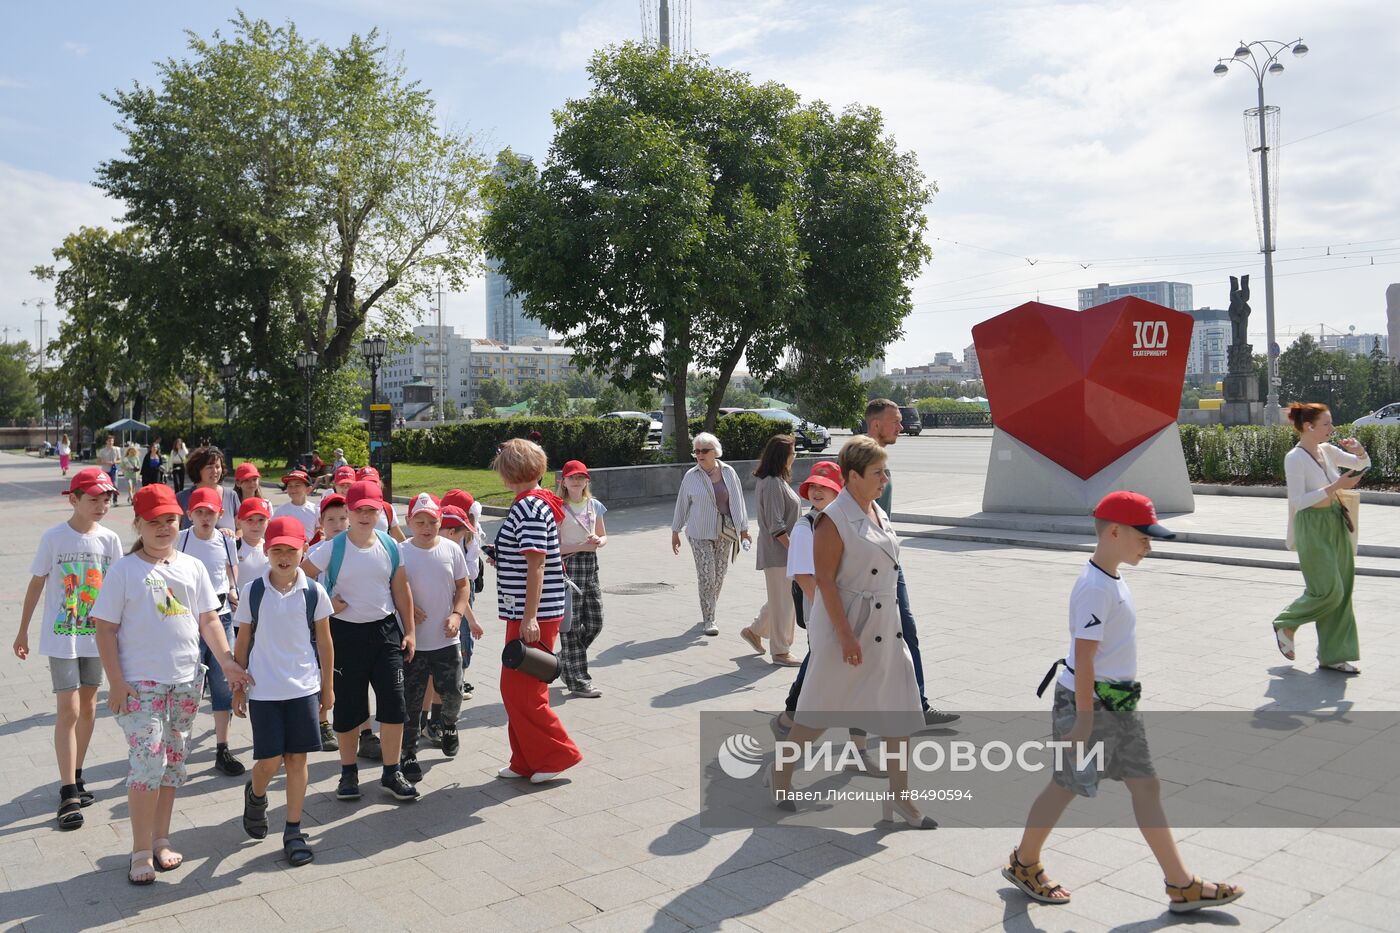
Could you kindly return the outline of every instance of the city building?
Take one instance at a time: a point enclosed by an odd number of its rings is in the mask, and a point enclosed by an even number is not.
[[[937,366],[953,366],[957,361],[954,353],[947,351],[939,351],[935,353],[933,364]]]
[[[859,370],[857,378],[863,383],[869,382],[875,379],[885,375],[885,359],[882,357],[871,360],[866,366]]]
[[[1186,376],[1190,379],[1199,379],[1203,382],[1212,384],[1228,372],[1228,348],[1233,339],[1232,326],[1227,310],[1208,308],[1190,310],[1194,323],[1186,367]]]
[[[487,255],[485,285],[487,338],[507,345],[532,342],[535,338],[546,339],[550,336],[548,330],[542,323],[527,316],[523,308],[522,295],[511,293],[511,282],[500,271],[500,262]],[[503,164],[499,159],[492,172],[499,176],[503,171]]]
[[[448,389],[446,397],[461,415],[469,414],[479,393],[480,382],[495,378],[513,390],[531,379],[546,383],[563,382],[575,373],[572,349],[542,338],[511,344],[489,339],[470,338],[457,334],[451,326],[444,326],[440,346],[438,329],[434,324],[414,327],[415,342],[403,350],[388,357],[380,371],[380,390],[385,400],[394,405],[396,413],[410,418],[419,413],[407,410],[403,390],[406,385],[423,382],[438,388],[445,379]]]
[[[947,364],[931,364],[893,369],[885,376],[895,385],[910,387],[921,382],[937,383],[939,382],[958,383],[975,378],[963,363],[952,362]],[[941,354],[948,357],[953,354]]]
[[[1180,311],[1190,313],[1193,308],[1193,288],[1190,284],[1160,281],[1112,285],[1103,282],[1093,288],[1078,290],[1078,304],[1081,311],[1125,297],[1136,297]]]
[[[1363,333],[1349,333],[1347,334],[1327,334],[1320,339],[1319,346],[1325,350],[1345,352],[1355,356],[1369,356],[1377,339],[1381,350],[1388,358],[1390,345],[1388,334]]]
[[[975,344],[966,347],[963,352],[963,356],[964,368],[972,378],[981,380],[982,376]]]

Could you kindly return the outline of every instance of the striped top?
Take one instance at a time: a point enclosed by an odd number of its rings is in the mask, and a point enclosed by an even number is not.
[[[565,587],[557,524],[550,506],[544,501],[532,495],[515,501],[500,527],[495,539],[496,546],[498,607],[500,619],[516,621],[522,620],[525,604],[527,572],[526,552],[545,553],[544,581],[536,615],[537,620],[558,620],[564,615]]]

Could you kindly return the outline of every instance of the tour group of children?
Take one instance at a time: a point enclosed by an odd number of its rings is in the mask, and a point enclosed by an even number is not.
[[[137,542],[124,556],[119,536],[101,523],[114,501],[115,483],[96,466],[75,473],[65,491],[72,516],[43,534],[33,563],[14,652],[27,660],[31,618],[43,597],[38,653],[48,657],[57,707],[55,746],[60,782],[58,828],[78,829],[93,798],[82,776],[104,672],[109,686],[108,706],[125,734],[129,758],[127,786],[133,842],[127,879],[143,886],[184,861],[168,838],[176,790],[186,782],[191,725],[207,691],[215,720],[215,770],[233,777],[247,772],[228,747],[231,716],[250,720],[254,763],[244,790],[242,826],[256,840],[268,836],[268,785],[281,770],[287,777],[282,850],[290,866],[304,865],[315,858],[301,825],[310,753],[337,750],[342,768],[335,797],[349,802],[361,798],[358,757],[382,759],[381,788],[396,801],[415,801],[423,774],[416,752],[422,734],[449,759],[459,753],[458,714],[474,688],[464,680],[475,640],[485,635],[471,609],[484,572],[479,503],[463,490],[414,496],[406,511],[406,536],[373,468],[338,468],[333,489],[314,503],[312,481],[302,470],[280,477],[290,500],[274,508],[262,495],[256,464],[238,466],[232,502],[220,488],[196,487],[182,506],[169,485],[146,485],[133,496]],[[587,566],[579,565],[575,636],[565,637],[560,654],[565,683],[577,696],[601,696],[587,676],[586,651],[603,624],[596,558],[604,508],[590,497],[586,465],[571,460],[562,488],[566,510],[590,536]],[[371,690],[379,737],[371,729]]]

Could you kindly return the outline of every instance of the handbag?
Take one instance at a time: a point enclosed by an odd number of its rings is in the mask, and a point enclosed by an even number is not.
[[[560,672],[558,659],[556,655],[549,651],[529,645],[517,638],[509,642],[504,646],[502,654],[502,663],[504,667],[532,677],[546,684],[551,683],[558,678]]]
[[[726,515],[720,515],[720,540],[728,543],[731,551],[730,560],[732,564],[737,558],[740,548],[740,539],[731,517]]]
[[[1354,555],[1356,553],[1359,543],[1359,507],[1361,503],[1360,490],[1356,489],[1339,490],[1336,494],[1338,503],[1341,507],[1343,518],[1348,530]]]

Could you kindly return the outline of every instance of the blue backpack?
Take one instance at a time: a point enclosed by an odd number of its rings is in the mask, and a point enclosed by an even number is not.
[[[249,630],[249,652],[248,659],[250,663],[259,617],[260,605],[266,589],[266,579],[260,576],[250,584],[248,595],[251,620],[248,624]],[[316,641],[315,624],[315,615],[319,595],[309,579],[303,592],[305,601],[305,609],[311,645],[319,668],[320,662]]]

